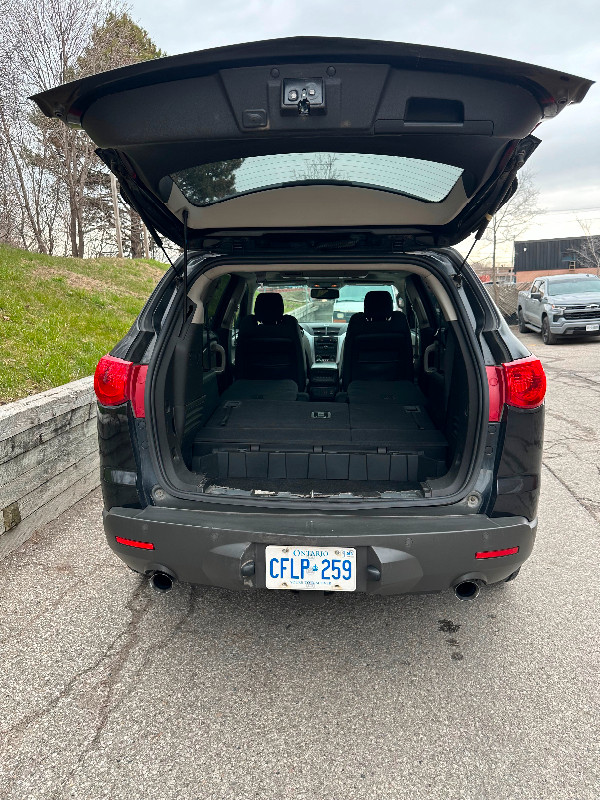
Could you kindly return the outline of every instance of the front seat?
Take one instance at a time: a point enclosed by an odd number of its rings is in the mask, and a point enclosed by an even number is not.
[[[406,317],[403,312],[393,310],[393,302],[390,292],[384,291],[369,291],[364,298],[364,313],[356,313],[350,319],[345,338],[342,365],[342,383],[344,390],[354,380],[386,381],[413,380],[413,352],[411,334]]]
[[[281,293],[262,293],[256,296],[254,313],[246,317],[241,321],[235,350],[236,374],[237,379],[264,380],[277,380],[290,379],[296,382],[301,392],[306,388],[306,361],[301,330],[297,321],[294,317],[284,314],[284,303]]]

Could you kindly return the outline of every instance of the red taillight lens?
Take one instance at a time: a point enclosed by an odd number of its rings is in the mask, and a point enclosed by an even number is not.
[[[489,391],[489,421],[494,422],[500,421],[504,404],[525,409],[535,408],[541,405],[544,399],[546,388],[546,377],[540,361],[534,355],[526,358],[503,364],[502,366],[490,366],[486,367]]]
[[[132,404],[133,413],[136,418],[145,418],[144,398],[146,377],[148,368],[147,365],[134,365],[130,382],[130,397]]]
[[[107,355],[100,359],[94,375],[94,388],[98,401],[104,405],[116,405],[126,402],[129,398],[128,388],[133,364],[129,362]]]
[[[501,418],[505,400],[504,372],[502,367],[494,366],[488,366],[486,369],[488,381],[489,393],[489,421],[498,422]]]
[[[118,536],[116,536],[115,539],[117,543],[132,547],[143,549],[154,550],[154,544],[152,543],[133,540]]]
[[[144,404],[144,394],[147,365],[137,365],[106,354],[98,363],[94,377],[94,388],[97,399],[102,405],[111,406],[118,405],[131,400],[134,415],[141,418],[145,417]]]
[[[506,398],[505,402],[509,405],[521,408],[535,408],[542,404],[546,391],[546,377],[541,362],[534,356],[511,362],[503,365],[506,378]]]
[[[490,551],[485,551],[477,552],[475,556],[476,559],[480,559],[495,558],[499,557],[506,556],[518,553],[520,547],[514,547]]]

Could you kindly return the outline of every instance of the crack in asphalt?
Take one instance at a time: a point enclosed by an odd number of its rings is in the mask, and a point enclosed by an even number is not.
[[[569,432],[552,441],[547,441],[544,447],[543,465],[583,509],[596,521],[600,520],[600,503],[594,499],[582,497],[571,486],[568,478],[562,478],[558,469],[561,464],[560,460],[567,453],[574,457],[589,469],[589,458],[582,457],[581,442],[591,445],[598,441],[598,432],[594,427],[582,424],[572,415],[546,407],[546,413],[550,419],[562,424]],[[578,370],[563,369],[560,365],[565,359],[555,357],[549,359],[544,356],[544,369],[553,384],[567,385],[571,388],[579,388],[587,393],[600,394],[600,376],[596,377],[596,373],[583,373]],[[600,465],[593,466],[600,474]]]
[[[598,516],[588,507],[590,504],[594,504],[598,505],[600,510],[600,504],[585,498],[580,497],[558,473],[556,470],[549,466],[545,459],[543,459],[542,464],[583,509],[596,521],[598,521]]]
[[[141,623],[152,603],[152,599],[147,591],[148,587],[146,581],[142,581],[134,591],[126,603],[126,608],[132,613],[128,624],[124,631],[115,639],[111,648],[115,646],[119,639],[124,639],[123,643],[119,645],[107,676],[98,685],[98,691],[104,691],[105,695],[101,703],[99,717],[94,734],[88,747],[88,751],[95,747],[110,715],[110,706],[117,679],[120,675],[131,652],[138,639],[138,630]],[[141,606],[136,606],[136,601],[142,597],[145,590],[146,596]]]
[[[99,717],[94,734],[80,754],[75,764],[52,794],[52,800],[60,800],[68,783],[72,779],[87,757],[97,746],[111,714],[118,710],[137,687],[136,679],[154,659],[142,659],[143,663],[138,669],[131,673],[131,687],[125,691],[117,704],[111,705],[117,680],[138,639],[138,631],[144,617],[152,604],[150,596],[143,607],[136,609],[130,607],[146,584],[142,583],[131,597],[127,605],[132,614],[129,624],[123,633],[127,635],[127,639],[118,651],[117,656],[107,678],[100,682],[99,687],[104,686],[106,692],[101,704]],[[191,586],[186,610],[169,632],[161,641],[152,641],[149,645],[154,655],[168,646],[181,631],[196,609],[197,590]]]
[[[595,429],[581,424],[571,417],[551,409],[546,408],[546,412],[548,416],[573,427],[581,432],[581,440],[590,441],[590,438],[595,439],[597,435]],[[561,441],[574,437],[561,436]]]
[[[125,691],[121,699],[120,706],[137,688],[135,680],[143,671],[147,669],[148,665],[153,663],[156,654],[167,647],[176,637],[181,631],[186,623],[192,616],[196,609],[196,601],[202,588],[198,586],[190,585],[187,609],[183,613],[170,632],[160,641],[153,640],[149,645],[149,650],[151,647],[151,654],[148,658],[144,659],[142,664],[136,670],[131,672],[131,684],[129,689]]]
[[[150,596],[140,609],[136,609],[132,605],[146,587],[145,582],[140,582],[125,605],[132,615],[130,620],[125,629],[119,632],[92,664],[76,673],[65,685],[57,695],[53,698],[41,709],[37,709],[3,731],[4,744],[9,744],[9,737],[13,742],[25,733],[28,727],[33,723],[37,723],[57,708],[61,701],[68,697],[81,679],[98,669],[106,660],[111,658],[114,649],[119,641],[125,637],[125,642],[117,650],[115,661],[117,669],[109,672],[109,679],[100,682],[99,686],[105,684],[109,687],[108,700],[117,676],[120,672],[135,642],[135,631],[151,603]],[[100,717],[93,740],[95,742],[106,722],[105,705],[106,698],[101,704]],[[14,781],[10,781],[5,788],[9,788]]]

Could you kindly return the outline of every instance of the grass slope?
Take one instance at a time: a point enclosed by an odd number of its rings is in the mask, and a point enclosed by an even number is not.
[[[92,374],[99,358],[114,346],[129,328],[166,268],[163,264],[150,260],[112,259],[107,258],[83,260],[42,255],[0,245],[0,403],[17,399]]]

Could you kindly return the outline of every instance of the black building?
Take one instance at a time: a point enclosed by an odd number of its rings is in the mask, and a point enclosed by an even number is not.
[[[524,280],[535,277],[532,273],[542,275],[554,272],[585,271],[592,272],[593,268],[588,260],[581,255],[589,245],[589,240],[585,237],[563,238],[523,241],[514,241],[514,268],[517,281]]]

